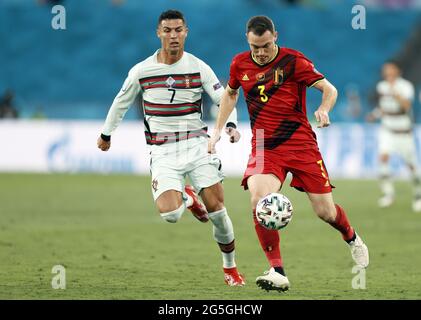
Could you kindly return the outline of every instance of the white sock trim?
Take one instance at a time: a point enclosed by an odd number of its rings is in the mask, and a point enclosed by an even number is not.
[[[185,205],[187,208],[193,205],[193,201],[194,202],[192,197],[186,193],[184,193],[185,200],[184,201]]]
[[[225,207],[222,209],[217,211],[211,212],[208,213],[208,217],[211,218],[215,218],[224,214],[227,214],[227,211]]]
[[[227,253],[222,252],[223,262],[223,268],[232,268],[236,267],[235,256],[235,250],[231,251],[233,252]]]
[[[213,232],[214,238],[218,243],[227,244],[234,240],[234,232],[232,223],[230,218],[225,207],[222,209],[214,212],[208,213],[209,218],[213,224]]]
[[[160,214],[162,218],[166,221],[170,223],[176,223],[181,217],[185,209],[185,204],[183,201],[183,204],[178,208],[170,212]]]

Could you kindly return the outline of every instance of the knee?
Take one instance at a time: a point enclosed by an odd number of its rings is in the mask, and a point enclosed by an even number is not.
[[[160,214],[163,214],[174,211],[178,208],[180,207],[181,203],[166,202],[162,201],[157,201],[156,204],[158,210]]]
[[[214,212],[222,210],[225,206],[224,203],[224,199],[223,192],[216,192],[218,193],[213,193],[213,196],[211,197],[205,197],[205,199],[201,198],[204,200],[204,203],[208,212]]]
[[[219,199],[213,199],[215,200],[207,204],[206,207],[207,211],[210,212],[214,212],[222,210],[225,206],[224,207],[224,202]]]
[[[184,210],[183,202],[181,200],[179,201],[161,201],[164,199],[157,199],[159,200],[155,203],[161,216],[165,221],[172,223],[176,223],[180,218]]]
[[[251,197],[251,205],[254,211],[255,207],[256,209],[257,204],[261,198],[262,198],[266,195],[262,194],[252,194]]]
[[[180,206],[180,207],[174,210],[165,212],[161,212],[160,214],[162,218],[163,219],[168,222],[171,223],[176,223],[181,217],[184,211],[184,206]]]

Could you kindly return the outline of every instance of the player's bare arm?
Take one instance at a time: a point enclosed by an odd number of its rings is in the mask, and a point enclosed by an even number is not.
[[[220,140],[221,132],[229,116],[233,110],[237,102],[238,98],[238,90],[232,89],[228,84],[222,96],[214,130],[208,144],[208,153],[216,153],[215,147],[216,143]],[[239,139],[239,136],[236,137]],[[235,130],[237,133],[239,132]]]
[[[330,121],[328,113],[333,107],[336,101],[338,95],[337,90],[327,79],[323,79],[315,84],[313,87],[317,89],[322,92],[322,100],[321,104],[314,114],[316,119],[318,123],[317,127],[320,128],[326,127],[330,125]]]
[[[399,94],[397,93],[396,92],[393,96],[398,102],[403,111],[408,112],[410,109],[412,105],[411,100],[405,98]]]
[[[373,122],[381,118],[382,114],[381,108],[378,106],[377,105],[366,117],[366,121],[371,122]]]

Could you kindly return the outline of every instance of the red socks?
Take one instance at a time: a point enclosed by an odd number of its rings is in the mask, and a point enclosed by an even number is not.
[[[255,230],[262,248],[266,255],[267,259],[272,267],[282,267],[283,264],[280,252],[280,241],[279,232],[275,230],[269,230],[260,225],[257,220],[255,216],[255,212],[253,210],[253,218],[255,225]],[[343,208],[336,204],[335,204],[337,215],[335,221],[329,224],[340,232],[341,232],[342,236],[345,241],[349,241],[353,239],[355,233],[349,222],[345,212]]]
[[[354,235],[354,229],[351,227],[345,212],[343,208],[336,204],[335,205],[337,213],[337,214],[336,218],[334,222],[329,224],[332,226],[340,232],[341,232],[342,236],[345,241],[348,241],[352,239]]]
[[[257,220],[255,216],[255,211],[253,211],[253,219],[255,224],[255,228],[259,241],[264,252],[272,268],[273,267],[282,267],[283,264],[280,252],[280,243],[279,232],[275,230],[269,230],[260,225]]]

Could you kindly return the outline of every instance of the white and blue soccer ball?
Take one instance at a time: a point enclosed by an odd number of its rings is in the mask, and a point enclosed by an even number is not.
[[[260,199],[257,204],[255,213],[258,222],[264,227],[271,230],[279,230],[287,226],[292,219],[293,209],[291,201],[285,196],[281,194],[277,193],[272,193]]]

